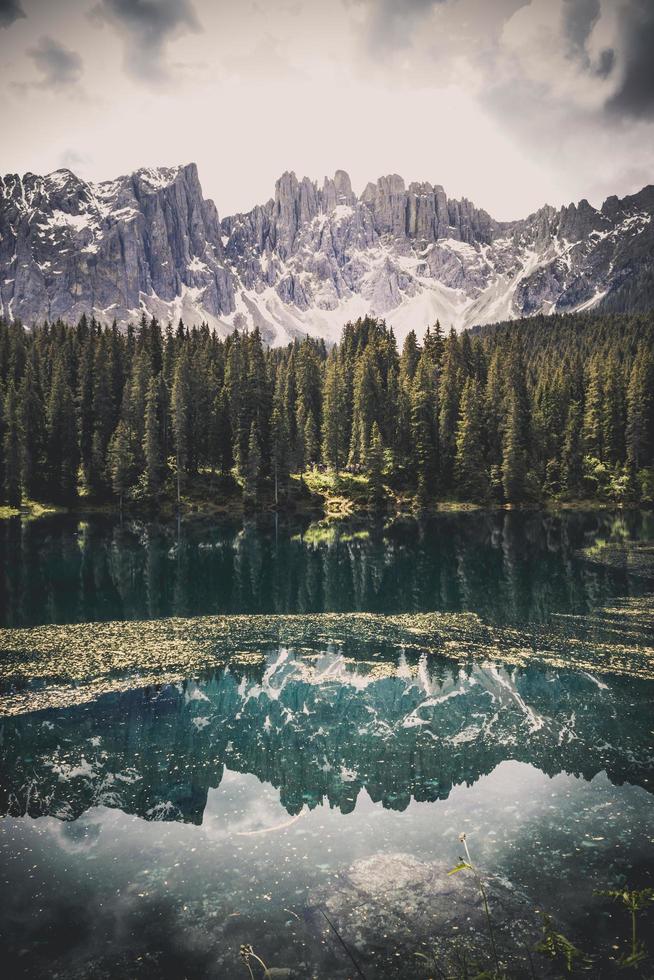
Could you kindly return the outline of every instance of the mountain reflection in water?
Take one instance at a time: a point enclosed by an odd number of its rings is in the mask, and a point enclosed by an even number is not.
[[[404,810],[410,802],[446,799],[454,785],[471,785],[505,760],[523,761],[549,775],[564,772],[590,779],[603,770],[614,783],[628,782],[650,790],[654,756],[651,716],[654,682],[546,669],[537,665],[522,669],[489,662],[461,666],[435,656],[409,660],[401,653],[387,676],[379,676],[379,664],[358,666],[335,652],[309,655],[281,649],[257,670],[228,668],[182,683],[105,695],[90,704],[20,716],[3,722],[0,811],[14,816],[46,814],[72,821],[90,807],[105,805],[145,818],[201,823],[209,789],[220,785],[225,769],[254,775],[279,790],[281,803],[291,815],[324,802],[349,814],[362,791],[388,809]]]
[[[77,980],[117,977],[213,980],[247,975],[238,948],[250,942],[270,965],[303,977],[351,980],[352,966],[320,914],[325,911],[355,949],[367,976],[406,980],[435,975],[416,955],[465,933],[484,947],[487,935],[474,879],[447,875],[460,853],[459,832],[467,832],[474,859],[487,875],[494,915],[503,909],[509,936],[531,950],[541,927],[535,909],[551,912],[558,927],[584,948],[622,949],[628,924],[596,890],[654,884],[652,703],[654,698],[653,515],[638,511],[614,513],[479,512],[376,527],[286,525],[274,520],[239,527],[195,522],[174,526],[66,516],[31,523],[0,522],[0,926],[7,976]]]

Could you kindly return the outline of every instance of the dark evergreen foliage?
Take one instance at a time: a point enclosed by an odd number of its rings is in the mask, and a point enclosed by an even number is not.
[[[285,501],[292,475],[318,465],[340,473],[345,469],[368,475],[371,502],[379,507],[390,487],[415,494],[424,505],[439,498],[516,503],[558,496],[650,500],[654,494],[654,315],[581,314],[532,318],[444,336],[438,323],[419,341],[411,331],[399,355],[393,332],[380,320],[368,316],[345,326],[340,344],[328,352],[323,342],[306,339],[278,349],[266,349],[258,332],[234,333],[222,341],[205,326],[188,330],[182,322],[164,328],[143,316],[137,327],[124,333],[83,316],[74,328],[56,320],[26,331],[19,322],[0,321],[0,492],[3,502],[18,506],[24,497],[69,502],[79,494],[122,501],[180,495],[199,473],[211,473],[211,493],[220,494],[220,477],[237,476],[249,501]]]

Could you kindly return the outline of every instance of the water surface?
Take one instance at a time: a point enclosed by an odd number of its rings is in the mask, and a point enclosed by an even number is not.
[[[0,929],[11,977],[235,977],[248,975],[238,955],[241,943],[251,943],[268,964],[307,976],[349,978],[354,970],[322,914],[335,923],[369,977],[431,976],[433,972],[414,953],[445,947],[475,921],[474,891],[446,875],[461,853],[460,832],[491,882],[497,913],[524,923],[524,938],[537,929],[540,909],[582,945],[622,946],[627,931],[623,916],[594,890],[654,883],[653,734],[654,642],[649,551],[654,525],[649,513],[495,513],[452,515],[387,528],[290,526],[274,521],[243,527],[187,523],[182,527],[67,518],[0,525],[0,710],[0,858],[3,899]]]

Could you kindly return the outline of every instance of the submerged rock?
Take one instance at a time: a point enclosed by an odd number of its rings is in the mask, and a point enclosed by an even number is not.
[[[310,899],[313,924],[325,941],[331,933],[331,941],[338,944],[334,929],[367,975],[394,977],[430,975],[425,956],[443,969],[464,957],[480,969],[492,967],[493,956],[483,899],[475,876],[470,870],[448,876],[449,866],[441,861],[422,861],[406,853],[378,854],[356,862],[337,876],[336,880],[312,893]],[[484,881],[498,955],[519,973],[528,962],[526,951],[532,949],[541,936],[541,921],[527,898],[515,890],[508,881],[489,876]],[[348,975],[345,963],[343,976]]]

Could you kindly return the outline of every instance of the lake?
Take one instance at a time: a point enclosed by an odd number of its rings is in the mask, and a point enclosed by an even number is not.
[[[517,975],[562,975],[532,949],[541,936],[543,913],[578,946],[604,959],[603,976],[610,976],[629,939],[630,922],[624,909],[597,891],[654,886],[654,546],[654,515],[646,512],[475,512],[377,526],[288,524],[276,517],[243,525],[188,521],[171,525],[63,515],[32,522],[0,521],[0,928],[6,977],[128,977],[203,978],[263,976],[259,962],[240,954],[248,943],[276,977],[425,977],[460,974],[473,963],[511,959]],[[491,932],[474,873],[448,874],[466,850],[485,881],[491,910]],[[653,923],[644,912],[643,937]]]

